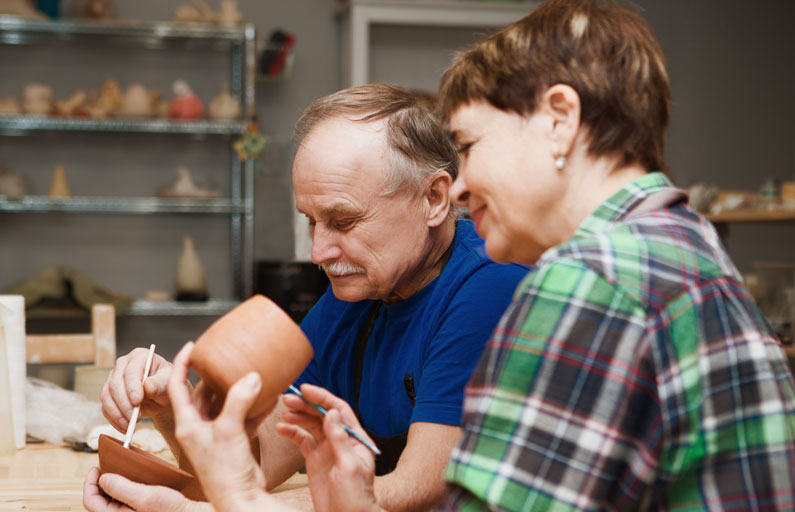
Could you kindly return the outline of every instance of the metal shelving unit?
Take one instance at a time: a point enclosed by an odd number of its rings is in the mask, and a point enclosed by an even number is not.
[[[147,197],[73,197],[66,199],[54,199],[47,196],[27,196],[20,200],[9,200],[0,195],[0,212],[35,213],[69,212],[74,213],[143,214],[172,213],[217,214],[233,214],[245,213],[245,208],[240,201],[228,198],[198,199],[179,199]]]
[[[230,51],[230,91],[240,100],[243,107],[243,118],[238,121],[176,121],[156,119],[90,119],[24,116],[0,116],[0,136],[34,136],[38,134],[58,132],[128,134],[162,134],[166,136],[220,136],[231,137],[241,134],[246,128],[245,120],[255,113],[254,99],[256,60],[256,32],[252,23],[236,28],[220,28],[205,26],[189,26],[165,22],[126,22],[40,21],[0,15],[0,45],[92,44],[122,45],[143,50],[170,47],[201,51]],[[228,215],[230,219],[231,270],[234,283],[234,297],[210,300],[204,303],[159,302],[140,300],[126,313],[132,315],[221,315],[253,292],[254,164],[252,160],[241,162],[231,147],[229,151],[230,193],[228,197],[204,199],[145,197],[76,197],[55,200],[45,196],[29,196],[15,202],[0,196],[0,213],[155,214]]]
[[[20,115],[16,116],[0,116],[0,135],[23,135],[38,132],[65,131],[88,132],[141,133],[176,134],[201,135],[235,135],[241,133],[245,128],[245,123],[241,121],[232,122],[203,120],[191,121],[149,120],[119,119],[81,119],[38,117]]]

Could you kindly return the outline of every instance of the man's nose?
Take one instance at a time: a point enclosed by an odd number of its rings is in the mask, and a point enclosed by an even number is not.
[[[342,256],[342,252],[337,242],[335,234],[330,232],[323,224],[318,222],[314,228],[312,236],[312,243],[311,258],[313,263],[320,264],[338,259]]]
[[[459,174],[453,184],[450,190],[450,195],[454,204],[458,206],[467,206],[469,197],[469,192],[465,180],[461,174]]]

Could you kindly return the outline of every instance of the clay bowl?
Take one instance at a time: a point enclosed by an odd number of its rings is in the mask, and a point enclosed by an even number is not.
[[[187,487],[194,483],[193,475],[163,460],[152,454],[132,445],[128,448],[124,448],[122,441],[101,433],[98,440],[98,452],[100,469],[101,473],[113,473],[121,475],[135,482],[150,485],[163,485],[181,492]]]
[[[262,382],[261,393],[247,414],[252,418],[269,411],[276,402],[278,398],[301,373],[314,355],[311,345],[301,329],[277,304],[262,295],[255,295],[233,309],[214,322],[197,340],[190,361],[197,374],[214,391],[225,394],[234,383],[251,371],[259,372]]]

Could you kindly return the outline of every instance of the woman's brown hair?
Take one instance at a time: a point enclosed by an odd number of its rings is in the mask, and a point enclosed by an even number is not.
[[[581,103],[581,122],[588,130],[590,155],[597,156],[615,155],[619,157],[619,166],[637,162],[649,170],[666,170],[663,153],[670,112],[670,87],[663,54],[650,27],[639,13],[608,0],[549,0],[525,17],[461,53],[443,76],[439,91],[441,117],[446,120],[455,109],[471,101],[484,100],[499,109],[527,115],[535,112],[539,98],[550,86],[560,83],[569,85],[578,93]]]

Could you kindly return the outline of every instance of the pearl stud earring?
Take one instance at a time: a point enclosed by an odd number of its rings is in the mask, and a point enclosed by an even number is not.
[[[554,164],[556,168],[556,169],[560,170],[563,169],[567,162],[566,156],[563,155],[557,152],[556,151],[553,155],[555,160],[554,159]]]

